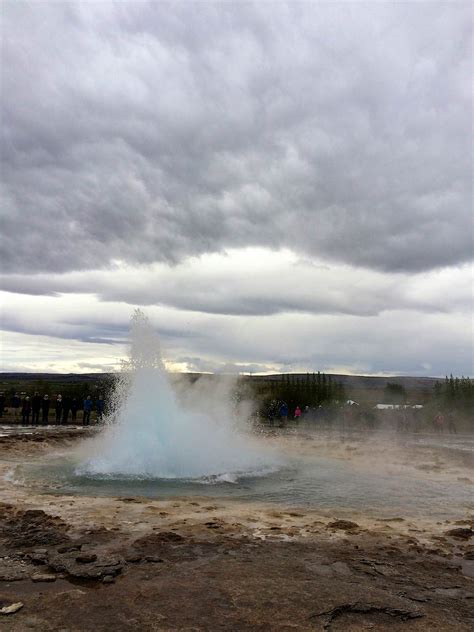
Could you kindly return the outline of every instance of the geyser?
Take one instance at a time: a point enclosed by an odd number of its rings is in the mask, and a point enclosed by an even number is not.
[[[130,356],[115,387],[112,410],[103,431],[91,442],[87,444],[88,457],[76,469],[77,474],[116,478],[134,477],[139,478],[193,479],[233,481],[241,476],[262,474],[274,470],[278,460],[254,438],[242,433],[236,424],[228,402],[227,412],[218,417],[188,410],[179,404],[170,382],[162,361],[159,341],[147,318],[139,309],[132,316]],[[224,410],[223,402],[211,399],[205,403],[208,410]]]

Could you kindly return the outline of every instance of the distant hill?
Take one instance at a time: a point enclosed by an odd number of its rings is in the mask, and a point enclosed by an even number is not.
[[[401,385],[408,391],[414,390],[419,391],[432,391],[435,383],[443,380],[443,378],[402,376],[390,376],[386,377],[333,374],[325,374],[331,377],[333,381],[340,382],[348,389],[367,390],[383,390],[388,382]],[[67,374],[45,373],[16,373],[2,372],[0,376],[0,382],[5,387],[13,383],[24,383],[42,381],[56,384],[93,383],[111,376],[111,373]],[[246,380],[258,382],[278,381],[283,379],[281,374],[270,374],[272,375],[241,376]],[[192,373],[176,374],[193,381],[204,376],[208,379],[214,379],[221,376],[219,375]],[[306,373],[302,374],[291,374],[292,376],[302,380],[306,379]]]
[[[334,381],[342,383],[346,388],[353,389],[383,390],[386,386],[388,382],[401,385],[408,391],[413,389],[431,391],[435,383],[444,380],[444,378],[401,376],[387,376],[383,377],[375,376],[365,376],[334,374],[326,374]],[[282,374],[275,374],[264,376],[253,376],[252,379],[265,381],[272,380],[282,380]],[[305,379],[307,374],[291,374],[301,379]]]
[[[0,372],[0,382],[3,382],[3,386],[11,382],[31,382],[40,381],[58,384],[68,384],[90,382],[95,382],[111,375],[106,373],[75,374],[39,373],[16,373]]]

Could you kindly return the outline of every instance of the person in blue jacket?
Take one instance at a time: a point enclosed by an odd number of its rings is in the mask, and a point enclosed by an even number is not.
[[[288,411],[289,413],[288,405],[284,402],[282,402],[282,403],[279,410],[280,419],[280,423],[281,427],[283,427],[287,421],[288,417]]]
[[[91,396],[87,396],[83,403],[83,425],[89,425],[90,423],[90,417],[93,406],[93,402],[91,398]]]

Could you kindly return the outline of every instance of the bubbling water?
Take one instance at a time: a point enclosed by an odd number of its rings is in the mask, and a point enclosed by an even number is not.
[[[75,470],[77,474],[97,477],[122,478],[192,479],[232,481],[242,476],[254,476],[278,469],[278,459],[250,436],[240,431],[228,404],[226,413],[216,418],[198,411],[186,410],[179,404],[162,362],[159,341],[147,318],[139,309],[132,316],[130,356],[117,382],[107,425],[101,433],[87,446],[88,455]],[[224,410],[223,401],[206,401],[208,410]]]

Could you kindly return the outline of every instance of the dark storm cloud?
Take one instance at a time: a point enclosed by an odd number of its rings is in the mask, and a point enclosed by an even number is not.
[[[104,267],[116,260],[129,263],[160,261],[175,263],[190,255],[249,245],[289,248],[304,254],[384,270],[421,270],[466,261],[471,254],[470,53],[470,4],[461,4],[248,4],[82,3],[5,3],[3,11],[2,115],[3,148],[2,243],[0,256],[4,271],[24,272],[82,270]]]

